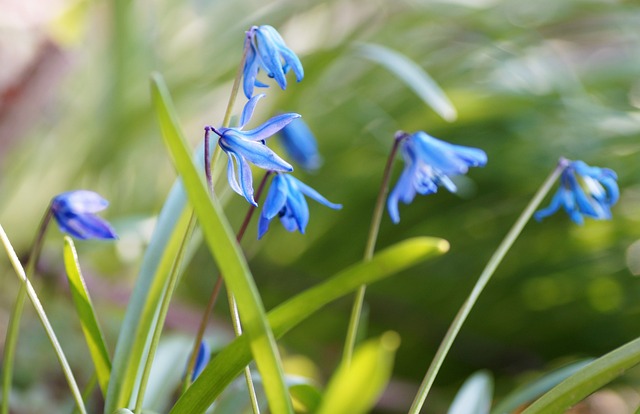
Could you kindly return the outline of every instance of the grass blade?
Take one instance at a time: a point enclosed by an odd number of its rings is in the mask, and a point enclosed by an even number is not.
[[[268,318],[275,336],[279,338],[325,305],[354,291],[364,284],[370,284],[406,269],[429,258],[445,253],[450,246],[444,239],[421,237],[406,240],[385,249],[375,254],[371,261],[358,263],[340,272],[332,277],[294,297],[268,312]],[[251,355],[246,334],[233,341],[214,358],[187,391],[179,399],[169,414],[192,414],[203,413],[229,384],[237,377],[251,360]]]
[[[577,371],[541,397],[525,410],[522,414],[546,414],[563,413],[570,407],[621,375],[628,369],[640,363],[640,337],[605,355]]]
[[[84,335],[95,367],[99,385],[103,395],[106,395],[111,369],[111,362],[102,331],[96,317],[95,311],[83,278],[79,264],[77,254],[73,241],[70,237],[64,236],[64,260],[66,272],[76,310],[79,317]]]
[[[112,414],[116,409],[128,407],[148,348],[156,321],[161,300],[165,293],[171,269],[180,247],[188,236],[188,230],[191,212],[187,206],[185,193],[181,182],[177,182],[173,187],[161,211],[150,243],[146,250],[136,284],[132,293],[115,349],[110,380],[105,403],[104,414]]]
[[[51,325],[33,287],[27,278],[24,270],[2,226],[0,224],[0,239],[5,249],[15,271],[22,284],[26,290],[27,296],[32,303],[55,352],[67,381],[69,387],[79,411],[83,414],[87,414],[84,404],[81,393],[67,360]]]
[[[293,413],[293,407],[285,384],[282,365],[273,334],[270,329],[262,302],[245,259],[236,240],[232,230],[225,217],[221,206],[215,197],[210,197],[201,175],[193,162],[188,148],[177,123],[170,96],[163,79],[159,74],[153,74],[152,79],[152,97],[160,122],[162,134],[176,167],[185,184],[185,189],[198,218],[206,241],[216,262],[225,278],[225,282],[236,298],[242,321],[248,337],[251,349],[262,377],[266,395],[272,412],[279,413]]]
[[[372,44],[361,44],[356,47],[357,54],[381,65],[393,73],[401,80],[407,84],[420,98],[445,120],[451,122],[456,120],[457,116],[457,111],[442,89],[438,85],[420,66],[406,56],[384,46]]]

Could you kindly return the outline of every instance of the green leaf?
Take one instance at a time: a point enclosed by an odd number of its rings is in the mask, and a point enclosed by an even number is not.
[[[352,362],[347,366],[343,361],[329,383],[317,414],[358,414],[368,412],[375,403],[386,386],[391,376],[394,356],[400,342],[398,334],[394,332],[387,332],[378,339],[368,341],[356,349]]]
[[[493,414],[508,414],[513,412],[523,405],[537,398],[567,378],[593,361],[593,359],[589,359],[574,363],[554,371],[543,376],[535,381],[528,383],[512,392],[501,401],[491,412]]]
[[[77,407],[81,414],[86,414],[86,410],[82,396],[74,376],[65,355],[39,299],[35,290],[28,279],[20,261],[2,226],[0,224],[0,241],[5,249],[11,263],[26,292],[27,296],[31,302],[50,342],[60,364]]]
[[[361,44],[356,47],[356,53],[361,56],[383,66],[394,74],[408,86],[428,105],[445,120],[451,122],[456,120],[457,116],[457,111],[442,89],[438,85],[420,66],[406,56],[384,46],[373,44]]]
[[[111,413],[119,408],[128,407],[152,336],[162,298],[165,293],[172,266],[179,249],[188,233],[191,212],[187,205],[182,182],[177,182],[173,187],[161,211],[151,240],[145,253],[118,338],[112,363],[112,370],[105,405],[105,414]]]
[[[315,413],[317,410],[322,400],[322,395],[316,387],[307,383],[299,383],[301,384],[296,384],[289,387],[289,391],[294,401],[294,405],[296,408],[296,412],[307,413]]]
[[[275,336],[280,337],[325,305],[355,290],[364,284],[370,284],[408,268],[425,260],[445,253],[449,247],[448,241],[442,239],[425,237],[419,237],[405,240],[375,254],[371,261],[358,263],[340,272],[336,275],[292,298],[270,311],[268,317]],[[194,414],[204,412],[220,394],[242,371],[251,360],[251,356],[246,335],[242,335],[234,340],[215,357],[191,386],[180,398],[170,413],[175,414]]]
[[[69,236],[64,236],[64,262],[72,296],[78,316],[79,316],[82,328],[96,371],[97,378],[103,395],[106,395],[111,369],[111,362],[102,331],[97,320],[94,308],[84,281],[79,264],[77,254],[73,240]]]
[[[491,374],[487,371],[478,371],[468,378],[464,383],[456,395],[447,413],[448,414],[488,414],[491,406],[493,391],[493,380]]]
[[[525,410],[522,414],[546,414],[563,413],[570,407],[621,375],[628,369],[640,363],[640,337],[620,347],[582,368],[553,388]]]
[[[188,147],[177,122],[169,93],[161,75],[154,73],[151,82],[153,100],[160,123],[162,134],[175,166],[183,180],[188,197],[196,213],[206,241],[212,254],[222,273],[226,283],[236,299],[241,319],[249,341],[250,347],[262,377],[266,395],[272,412],[279,413],[293,412],[289,395],[284,380],[282,365],[273,334],[268,323],[263,305],[250,271],[232,230],[224,215],[222,207],[215,196],[210,198],[201,174],[193,163]]]

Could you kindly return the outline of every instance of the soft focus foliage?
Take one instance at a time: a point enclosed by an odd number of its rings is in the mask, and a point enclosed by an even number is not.
[[[261,241],[256,241],[256,226],[250,226],[244,247],[267,310],[361,258],[384,163],[396,130],[423,131],[449,142],[484,149],[491,161],[486,167],[454,180],[459,193],[440,192],[403,207],[400,225],[382,221],[379,249],[411,236],[438,236],[452,242],[448,255],[367,289],[368,337],[393,329],[403,338],[396,355],[391,389],[379,405],[386,412],[405,412],[417,385],[449,323],[493,250],[561,155],[616,170],[621,194],[610,221],[587,221],[581,228],[560,214],[529,224],[482,296],[447,360],[424,412],[444,412],[464,379],[477,369],[486,367],[494,373],[496,400],[530,376],[582,356],[599,356],[638,336],[640,284],[631,274],[638,271],[640,228],[640,35],[640,6],[636,1],[577,0],[528,2],[523,0],[283,1],[182,1],[42,2],[24,0],[39,7],[37,16],[17,1],[0,4],[0,220],[19,253],[26,255],[38,221],[52,196],[74,188],[92,188],[112,203],[103,216],[113,224],[120,238],[112,249],[90,243],[78,245],[85,278],[108,343],[113,345],[151,228],[176,175],[163,147],[149,97],[148,74],[156,69],[165,75],[190,144],[201,143],[202,127],[221,121],[247,29],[259,23],[275,26],[305,67],[305,79],[297,84],[289,73],[286,94],[274,82],[252,121],[257,126],[279,111],[300,113],[315,135],[324,163],[315,174],[296,170],[296,176],[323,195],[344,205],[340,213],[310,202],[311,219],[304,237],[274,225]],[[60,374],[38,324],[29,322],[23,328],[16,366],[16,407],[45,412],[62,405],[50,380]],[[337,365],[351,300],[343,300],[315,315],[279,342],[292,354],[301,354],[316,362],[317,380],[324,384]],[[35,280],[64,348],[82,384],[89,380],[90,357],[72,308],[62,268],[51,267],[45,278]],[[382,45],[413,60],[441,87],[457,110],[457,119],[449,124],[433,111],[407,82],[362,53],[364,45]],[[213,285],[210,254],[201,245],[181,281],[166,328],[190,336]],[[3,332],[18,287],[6,261],[0,261],[3,291],[0,295],[0,323]],[[60,263],[62,241],[51,231],[41,259],[46,263]],[[247,208],[245,199],[226,196],[226,211],[237,228]],[[638,371],[623,378],[638,389]],[[224,303],[214,311],[226,322]],[[403,168],[396,162],[394,181]],[[226,188],[226,178],[215,185]]]

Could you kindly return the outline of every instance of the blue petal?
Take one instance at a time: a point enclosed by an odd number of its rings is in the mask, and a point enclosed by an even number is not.
[[[258,127],[252,130],[242,132],[243,138],[253,141],[263,141],[270,137],[282,129],[294,120],[301,117],[299,114],[293,113],[285,113],[273,117]]]
[[[228,156],[227,172],[228,182],[233,191],[237,193],[242,195],[242,190],[236,178],[235,168],[234,162],[239,163],[238,159],[237,159],[236,155],[231,152],[227,152]]]
[[[259,69],[259,62],[255,52],[251,46],[247,52],[247,56],[243,70],[243,90],[247,98],[251,99],[256,81],[257,74]]]
[[[262,216],[270,220],[279,214],[286,204],[288,193],[288,187],[281,177],[281,174],[276,174],[274,177],[263,207]]]
[[[241,117],[240,124],[238,129],[242,129],[250,120],[254,112],[257,102],[262,98],[266,96],[265,94],[260,94],[251,98],[245,105],[242,112]]]
[[[261,27],[256,32],[254,39],[255,46],[263,67],[270,77],[273,77],[278,84],[283,90],[286,89],[286,80],[282,65],[279,51],[270,34]]]
[[[204,341],[202,341],[199,348],[191,380],[194,381],[201,373],[209,362],[211,355],[211,350],[208,344]]]
[[[562,189],[559,189],[554,196],[549,206],[543,209],[539,210],[534,214],[534,218],[538,221],[540,221],[545,218],[557,212],[559,208],[563,205],[563,198]]]
[[[55,197],[52,202],[54,205],[58,205],[62,208],[76,213],[95,213],[103,210],[107,207],[109,203],[97,193],[89,190],[74,190],[76,191],[71,191],[60,194]]]
[[[72,236],[82,240],[91,239],[105,239],[103,240],[117,239],[116,233],[106,221],[92,214],[78,214],[80,215],[68,216],[63,219],[60,219],[56,216],[61,231],[69,234]]]
[[[332,203],[325,198],[321,195],[315,190],[294,177],[290,177],[290,180],[293,181],[298,188],[300,192],[301,192],[305,195],[326,206],[333,209],[341,209],[343,205],[339,204]]]
[[[259,219],[258,226],[258,239],[261,239],[266,232],[268,231],[269,225],[271,220],[261,215]]]
[[[224,132],[222,137],[219,140],[219,144],[224,151],[235,153],[240,158],[244,158],[259,167],[264,169],[276,171],[292,171],[293,167],[282,159],[265,145],[261,143],[246,140],[241,137],[242,132],[231,130]]]
[[[309,219],[309,212],[307,204],[303,194],[298,187],[296,182],[290,175],[283,175],[284,178],[288,187],[287,207],[292,216],[296,220],[299,230],[303,235]]]
[[[284,149],[293,160],[307,170],[313,170],[318,169],[322,162],[322,158],[319,154],[315,137],[304,121],[300,118],[293,121],[280,131],[280,135]]]
[[[253,197],[252,174],[249,164],[242,157],[238,157],[238,169],[240,181],[242,188],[242,193],[247,201],[251,204],[257,207],[257,204]]]

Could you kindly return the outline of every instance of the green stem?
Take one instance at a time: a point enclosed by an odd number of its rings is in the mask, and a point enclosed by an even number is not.
[[[519,217],[487,263],[470,294],[458,312],[441,343],[421,384],[418,392],[409,410],[409,414],[418,414],[422,407],[433,383],[457,335],[475,303],[497,268],[537,208],[567,165],[567,160],[561,159],[558,165],[545,181]]]
[[[3,370],[2,414],[8,414],[10,393],[13,374],[13,365],[15,356],[20,324],[24,308],[24,303],[27,296],[27,291],[25,285],[21,285],[18,292],[7,330],[3,360],[4,372]],[[39,226],[30,251],[25,272],[27,279],[32,279],[36,266],[42,247],[46,230],[51,217],[51,210],[47,207],[47,211],[43,217]]]
[[[401,142],[409,136],[409,135],[402,131],[398,131],[395,136],[393,145],[386,163],[380,188],[374,209],[364,254],[363,261],[367,262],[371,260],[375,251],[375,247],[377,240],[381,221],[384,209],[385,200],[387,196],[392,167],[398,149]],[[366,290],[366,285],[361,285],[356,293],[348,326],[343,355],[343,360],[346,365],[350,365],[356,342]]]
[[[187,366],[185,378],[183,385],[183,393],[191,384],[191,379],[194,369],[200,345],[203,339],[207,324],[212,311],[217,299],[219,292],[224,280],[220,274],[217,279],[205,311],[202,316],[198,329],[191,354]],[[255,210],[255,206],[251,205],[236,236],[237,242],[241,242]],[[272,171],[267,171],[263,177],[256,191],[255,196],[256,200],[259,200],[264,189],[268,178]]]
[[[157,321],[144,367],[136,400],[134,412],[136,414],[141,413],[149,377],[155,354],[157,349],[168,311],[171,299],[179,278],[181,265],[182,265],[188,243],[195,228],[196,221],[195,214],[192,212],[186,231],[170,271],[166,289],[161,303]]]
[[[80,412],[86,414],[86,411],[81,394],[70,367],[53,329],[50,323],[33,287],[29,281],[27,275],[18,258],[2,226],[0,224],[0,238],[2,242],[16,273],[21,281],[27,296],[31,301],[56,354],[65,376],[74,399]],[[44,232],[50,218],[50,209],[42,222],[36,244],[40,244],[39,248],[33,247],[33,252],[39,253],[43,238]],[[29,258],[30,264],[29,269],[35,269],[35,263],[38,257],[34,256]],[[3,405],[5,404],[3,399]]]

